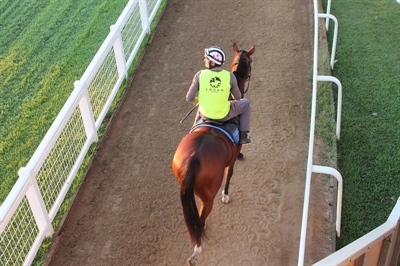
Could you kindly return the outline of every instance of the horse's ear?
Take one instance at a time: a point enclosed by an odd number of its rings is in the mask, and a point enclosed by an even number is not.
[[[248,52],[249,57],[250,56],[254,53],[255,49],[255,45],[251,46],[251,47]]]
[[[238,55],[239,51],[238,47],[235,41],[233,44],[233,51],[234,51],[236,55],[237,53]]]

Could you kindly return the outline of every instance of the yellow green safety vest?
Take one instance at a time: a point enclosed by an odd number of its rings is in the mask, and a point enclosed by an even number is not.
[[[212,71],[207,69],[201,71],[199,78],[199,87],[198,98],[199,110],[202,114],[208,118],[213,119],[221,119],[225,117],[229,112],[230,108],[230,103],[228,100],[230,93],[230,72],[224,70],[218,71]]]

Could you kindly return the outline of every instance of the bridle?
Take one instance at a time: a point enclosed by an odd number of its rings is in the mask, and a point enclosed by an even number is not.
[[[232,67],[236,65],[239,66],[240,60],[242,56],[242,55],[246,55],[247,58],[244,59],[246,62],[248,66],[248,72],[246,77],[243,78],[245,78],[245,82],[247,82],[247,87],[242,94],[243,97],[248,90],[249,90],[251,75],[251,64],[252,60],[248,55],[247,57],[247,52],[243,51],[239,51],[241,52],[235,57],[237,58],[235,62],[232,65]],[[238,68],[237,66],[236,70]]]

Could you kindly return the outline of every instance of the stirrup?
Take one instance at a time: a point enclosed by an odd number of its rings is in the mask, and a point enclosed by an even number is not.
[[[248,135],[246,131],[240,131],[240,137],[239,144],[246,144],[251,143],[251,141],[248,137]]]
[[[240,138],[239,144],[247,144],[251,143],[251,140],[247,138],[242,138],[241,140]]]

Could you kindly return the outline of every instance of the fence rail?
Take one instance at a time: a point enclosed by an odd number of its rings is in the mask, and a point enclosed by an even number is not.
[[[98,131],[117,93],[128,74],[128,70],[134,59],[145,37],[150,31],[150,25],[156,15],[162,0],[130,0],[126,6],[115,24],[110,27],[110,32],[80,79],[74,83],[74,89],[70,96],[26,166],[18,171],[19,177],[16,183],[0,208],[0,265],[30,265],[39,249],[44,238],[52,235],[54,231],[52,223],[92,143],[98,141]]]
[[[307,165],[306,181],[303,211],[303,216],[299,249],[298,265],[302,266],[304,262],[305,245],[310,191],[311,177],[312,173],[319,173],[328,174],[335,177],[338,182],[336,221],[336,231],[338,236],[340,236],[341,205],[343,184],[341,174],[335,169],[331,167],[313,165],[313,155],[314,137],[317,87],[318,81],[332,82],[338,86],[336,125],[336,140],[340,139],[341,106],[342,104],[342,86],[340,82],[337,78],[330,76],[322,76],[318,75],[318,42],[319,18],[325,18],[325,29],[328,30],[330,18],[335,23],[334,27],[333,40],[331,52],[330,67],[334,68],[335,56],[337,40],[338,24],[337,20],[334,16],[330,14],[331,6],[331,0],[327,1],[327,14],[318,13],[318,7],[317,0],[314,0],[314,50],[313,73],[313,88],[310,132],[309,149]],[[386,222],[372,231],[345,247],[314,264],[312,266],[340,265],[399,265],[400,261],[400,196],[398,201]]]
[[[375,229],[329,256],[312,265],[314,266],[339,265],[399,265],[400,261],[400,205],[400,198],[399,196],[397,203],[391,213],[387,221]]]
[[[318,12],[318,0],[313,0],[314,10],[314,42],[313,65],[312,103],[311,108],[310,130],[309,145],[307,165],[305,191],[303,206],[303,211],[298,258],[298,265],[301,266],[304,264],[304,260],[308,215],[309,202],[311,186],[311,178],[313,173],[319,173],[328,174],[336,178],[338,184],[338,188],[336,210],[336,231],[338,236],[340,236],[340,223],[341,217],[342,195],[343,184],[341,173],[332,167],[315,165],[313,163],[313,152],[315,132],[316,109],[318,81],[323,81],[334,82],[339,86],[338,95],[338,100],[337,115],[336,119],[337,123],[336,128],[336,138],[340,139],[340,124],[341,116],[342,94],[342,89],[340,81],[337,78],[329,76],[318,76],[318,55],[319,45],[318,47],[319,38],[318,34],[319,30],[319,18],[324,18],[331,19],[335,22],[334,35],[334,39],[331,56],[330,65],[333,70],[335,59],[336,43],[338,26],[336,18],[330,14],[322,14]],[[328,1],[328,10],[330,10],[331,1]]]

